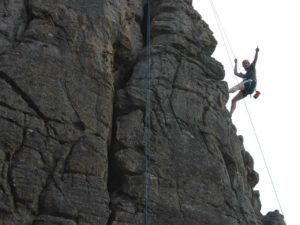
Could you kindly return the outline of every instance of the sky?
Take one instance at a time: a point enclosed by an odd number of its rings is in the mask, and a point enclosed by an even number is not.
[[[260,191],[260,198],[262,205],[261,211],[264,215],[268,212],[277,209],[284,214],[286,225],[300,225],[298,213],[300,198],[300,162],[300,149],[299,145],[300,135],[300,112],[299,101],[300,93],[299,89],[300,75],[297,67],[300,63],[299,59],[300,47],[300,6],[297,0],[287,0],[283,1],[273,0],[253,0],[249,1],[241,0],[193,0],[193,5],[213,32],[218,42],[217,48],[212,56],[224,65],[225,73],[224,80],[228,82],[229,88],[242,80],[233,74],[233,59],[238,58],[238,67],[240,72],[245,72],[241,64],[243,59],[253,60],[256,46],[260,49],[256,66],[257,74],[257,88],[261,93],[258,99],[248,97],[244,100],[238,102],[236,110],[231,118],[237,129],[237,134],[243,136],[245,149],[254,157],[254,168],[259,174],[260,180],[255,189]],[[225,34],[220,32],[211,2],[213,3]],[[235,94],[231,94],[226,108],[229,109],[231,101]],[[229,41],[224,45],[223,38]],[[227,54],[226,45],[228,50]]]

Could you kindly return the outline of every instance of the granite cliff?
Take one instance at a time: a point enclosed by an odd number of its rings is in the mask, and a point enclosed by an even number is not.
[[[224,67],[211,56],[217,44],[209,27],[193,8],[191,0],[151,0],[149,7],[146,0],[2,0],[0,4],[0,214],[0,225],[131,225],[148,224],[165,225],[169,224],[210,225],[283,225],[284,221],[278,212],[263,217],[260,212],[259,192],[253,190],[258,181],[258,173],[253,170],[253,157],[244,149],[242,137],[237,135],[225,105],[228,100],[228,86],[224,80]],[[149,61],[147,55],[147,8],[150,7],[151,31],[151,56]],[[151,73],[150,84],[148,76],[149,66]]]

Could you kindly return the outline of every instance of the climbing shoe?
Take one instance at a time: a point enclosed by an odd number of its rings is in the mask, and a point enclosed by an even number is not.
[[[258,91],[257,90],[253,97],[256,99],[258,98],[261,93]]]

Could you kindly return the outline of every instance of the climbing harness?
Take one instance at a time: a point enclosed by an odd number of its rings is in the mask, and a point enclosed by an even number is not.
[[[276,199],[282,215],[284,215],[282,208],[276,189],[265,157],[255,128],[254,124],[247,106],[245,101],[244,99],[244,103],[250,122],[259,148],[270,180]],[[233,51],[231,46],[227,35],[221,21],[218,13],[214,4],[212,0],[209,0],[213,11],[214,16],[216,20],[218,28],[222,38],[223,42],[224,43],[228,58],[232,66],[232,68],[234,68],[230,55],[228,48],[229,49],[230,49],[233,56],[236,58]],[[260,91],[256,91],[255,95],[254,93],[254,98],[256,98],[260,95]],[[226,44],[227,41],[227,46]]]
[[[251,96],[255,90],[256,86],[256,79],[244,78],[243,81],[245,89],[240,92],[242,92],[244,96],[250,95],[251,98]]]

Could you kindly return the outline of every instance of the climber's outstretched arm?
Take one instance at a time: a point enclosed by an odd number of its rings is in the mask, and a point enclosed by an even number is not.
[[[237,68],[237,59],[234,60],[235,64],[234,69],[234,74],[239,77],[243,78],[244,76],[244,74],[242,73],[238,73]]]
[[[255,51],[256,51],[255,54],[254,60],[253,60],[252,64],[255,68],[257,60],[258,56],[259,48],[257,47]]]

